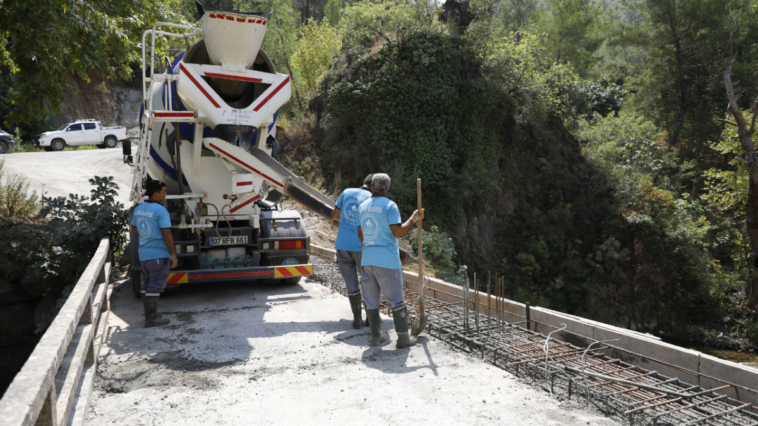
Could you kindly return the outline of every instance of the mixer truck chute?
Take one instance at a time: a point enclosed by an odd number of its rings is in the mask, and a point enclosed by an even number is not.
[[[329,220],[335,203],[288,170],[275,159],[279,146],[276,136],[277,111],[290,100],[292,83],[289,76],[276,73],[273,63],[260,47],[268,27],[269,13],[243,13],[203,8],[198,2],[200,28],[159,22],[143,36],[143,102],[140,120],[140,138],[130,193],[133,207],[144,201],[144,186],[148,179],[162,180],[167,186],[166,206],[172,216],[172,229],[180,264],[168,280],[170,285],[208,281],[265,279],[280,283],[293,283],[313,271],[309,261],[310,243],[303,220],[298,211],[282,209],[280,202],[286,195]],[[202,38],[192,44],[160,73],[155,73],[155,36],[190,38],[201,34]],[[140,268],[134,264],[133,278],[135,294],[139,294]],[[137,258],[136,234],[131,236],[133,260]],[[148,35],[152,37],[149,64],[145,55]],[[401,245],[403,261],[409,251],[407,246]],[[179,29],[185,33],[168,32],[167,28]]]

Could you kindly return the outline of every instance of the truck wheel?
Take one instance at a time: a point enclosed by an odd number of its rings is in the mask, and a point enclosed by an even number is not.
[[[132,289],[134,294],[136,298],[141,298],[141,291],[142,279],[140,270],[132,270],[131,273],[132,285]]]
[[[60,139],[54,139],[51,144],[51,148],[55,151],[63,151],[66,145],[64,140]]]
[[[7,153],[9,149],[9,145],[5,142],[4,141],[0,141],[0,154],[4,154]]]
[[[117,142],[118,142],[116,138],[112,136],[109,136],[105,138],[104,143],[105,147],[110,148],[114,148],[117,146]]]

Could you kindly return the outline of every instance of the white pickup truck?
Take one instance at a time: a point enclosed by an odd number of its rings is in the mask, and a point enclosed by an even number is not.
[[[99,121],[88,119],[65,124],[57,130],[43,133],[34,137],[33,142],[34,146],[43,148],[48,151],[62,151],[66,146],[89,145],[95,145],[99,148],[115,148],[118,142],[129,138],[127,128],[122,126],[110,127],[103,127]]]

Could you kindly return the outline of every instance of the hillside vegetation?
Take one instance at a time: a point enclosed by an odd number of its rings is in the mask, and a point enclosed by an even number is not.
[[[652,332],[708,341],[708,329],[758,341],[758,277],[752,267],[758,233],[747,230],[754,225],[749,176],[754,157],[745,151],[746,131],[737,132],[736,110],[751,125],[758,88],[758,3],[754,0],[478,0],[437,2],[308,0],[267,0],[253,4],[236,0],[212,0],[208,6],[245,11],[275,10],[264,45],[279,71],[293,75],[293,100],[280,115],[284,163],[319,187],[335,192],[360,183],[367,172],[387,172],[394,180],[389,194],[406,218],[416,206],[415,180],[422,177],[428,241],[441,254],[435,269],[452,282],[475,272],[504,280],[505,297]],[[115,8],[96,2],[92,6],[104,13],[89,42],[117,59],[105,68],[123,77],[136,69],[137,34],[155,19],[194,23],[197,11],[190,0],[163,3],[141,0],[128,7]],[[3,35],[0,52],[7,89],[0,98],[3,125],[32,127],[59,106],[64,84],[56,80],[38,87],[35,100],[29,100],[30,83],[41,74],[17,46],[32,34],[11,24]],[[49,67],[71,41],[72,14],[59,14],[50,39],[33,46]],[[82,77],[103,71],[101,53],[72,64],[61,60],[58,69]],[[21,3],[9,2],[0,12],[0,23],[25,13]],[[727,114],[726,73],[737,94]],[[159,41],[164,56],[183,47]]]

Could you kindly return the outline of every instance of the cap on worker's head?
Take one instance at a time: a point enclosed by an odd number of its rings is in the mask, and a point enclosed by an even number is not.
[[[391,182],[390,178],[387,174],[381,173],[373,174],[372,183],[374,186],[374,192],[384,192],[388,190],[390,186]]]
[[[364,180],[363,185],[369,188],[372,183],[372,181],[374,174],[368,174]]]
[[[149,180],[146,184],[146,196],[148,197],[152,197],[156,192],[160,192],[164,186],[166,188],[166,184],[161,181],[155,180]]]

